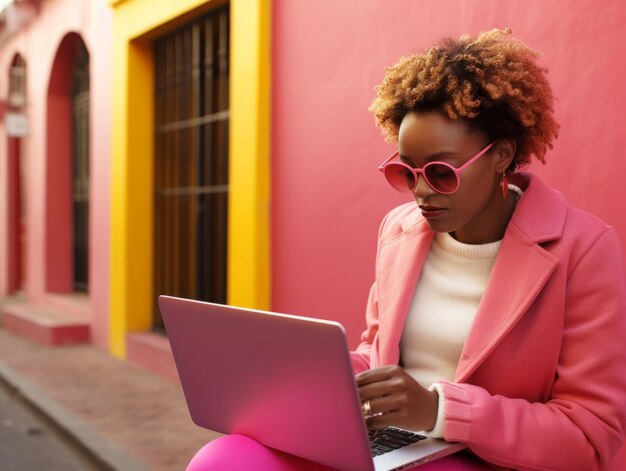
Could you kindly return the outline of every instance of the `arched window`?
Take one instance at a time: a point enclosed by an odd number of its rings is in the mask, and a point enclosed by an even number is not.
[[[26,64],[21,55],[17,54],[13,61],[9,71],[9,90],[8,103],[11,108],[18,109],[22,109],[26,103]]]
[[[46,146],[47,158],[46,181],[46,236],[45,240],[46,274],[46,287],[49,292],[57,293],[88,292],[89,255],[88,234],[90,184],[89,179],[90,156],[89,115],[89,54],[81,37],[75,33],[68,33],[61,41],[51,70],[46,109]]]

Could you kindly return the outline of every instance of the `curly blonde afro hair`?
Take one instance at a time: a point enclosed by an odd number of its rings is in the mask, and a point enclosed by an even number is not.
[[[461,118],[468,120],[469,124],[484,133],[489,140],[506,137],[515,139],[517,146],[516,155],[508,170],[512,171],[528,164],[533,153],[540,162],[544,163],[547,150],[552,148],[552,142],[558,135],[559,125],[554,119],[552,91],[545,75],[547,70],[536,63],[539,53],[510,35],[512,31],[495,29],[475,36],[465,35],[456,40],[448,38],[436,44],[424,53],[402,58],[395,65],[387,67],[384,79],[376,88],[377,96],[370,107],[375,116],[376,122],[389,142],[397,142],[399,125],[408,112],[440,110],[453,120]]]

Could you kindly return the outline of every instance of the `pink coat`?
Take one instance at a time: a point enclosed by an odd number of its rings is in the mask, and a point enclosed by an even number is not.
[[[530,174],[521,173],[512,176],[511,181],[524,191],[506,231],[495,265],[461,355],[453,382],[443,382],[447,406],[444,435],[447,440],[467,443],[473,453],[497,467],[530,470],[618,470],[618,463],[609,464],[625,439],[626,421],[626,274],[623,255],[615,231],[590,214],[569,206],[563,196]],[[355,372],[379,366],[399,363],[399,342],[415,287],[434,235],[413,202],[392,210],[383,221],[379,234],[375,284],[371,290],[367,311],[367,327],[357,351],[352,353]]]

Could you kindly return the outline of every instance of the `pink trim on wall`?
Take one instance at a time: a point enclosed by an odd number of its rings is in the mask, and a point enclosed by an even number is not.
[[[89,296],[93,313],[92,320],[92,341],[102,348],[109,349],[109,283],[110,229],[110,188],[112,83],[113,79],[111,36],[112,22],[112,11],[107,3],[92,2],[94,20],[85,39],[90,56],[90,170],[89,243],[90,247],[89,262]]]

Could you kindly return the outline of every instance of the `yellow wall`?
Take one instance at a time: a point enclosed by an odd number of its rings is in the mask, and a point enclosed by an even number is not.
[[[110,344],[112,353],[120,357],[125,357],[126,333],[150,330],[155,296],[152,280],[153,260],[153,72],[152,39],[225,2],[218,0],[209,1],[189,0],[109,0],[114,12],[114,52],[112,176]],[[228,300],[229,304],[265,309],[269,308],[269,157],[270,89],[270,0],[231,0],[230,115],[229,155]]]

